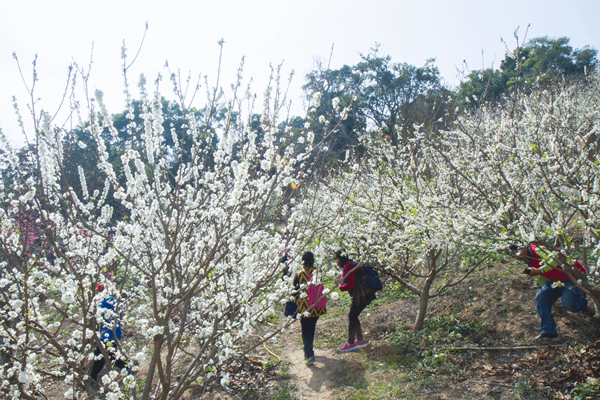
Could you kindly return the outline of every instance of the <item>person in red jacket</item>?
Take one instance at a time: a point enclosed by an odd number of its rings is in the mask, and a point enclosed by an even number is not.
[[[511,254],[516,258],[527,263],[529,267],[524,272],[537,278],[541,286],[536,295],[536,308],[541,320],[540,328],[541,332],[535,339],[554,338],[558,336],[556,328],[556,324],[551,311],[552,306],[560,297],[562,306],[569,311],[574,312],[584,311],[588,309],[588,302],[586,296],[575,284],[563,270],[559,264],[545,248],[535,244],[519,248],[515,247],[511,248]],[[575,261],[575,267],[585,275],[585,270],[579,262]]]
[[[343,352],[353,351],[367,346],[368,344],[364,339],[359,318],[360,313],[376,298],[374,290],[369,290],[365,291],[361,284],[357,283],[357,278],[367,274],[361,267],[357,267],[347,256],[344,250],[337,250],[334,255],[338,267],[342,269],[342,273],[339,287],[340,291],[346,291],[352,296],[352,302],[348,316],[349,323],[348,334],[348,340],[339,350]]]

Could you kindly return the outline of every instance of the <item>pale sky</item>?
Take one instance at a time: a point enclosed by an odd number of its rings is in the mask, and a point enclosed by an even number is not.
[[[269,64],[277,65],[283,62],[283,76],[295,71],[290,93],[296,115],[302,115],[302,87],[306,74],[316,68],[316,59],[327,64],[333,47],[330,67],[335,70],[345,64],[354,65],[378,42],[383,55],[390,55],[393,62],[405,62],[418,66],[433,57],[445,82],[453,87],[459,84],[458,70],[465,60],[471,70],[497,66],[505,55],[505,41],[511,50],[517,45],[514,35],[516,28],[522,40],[529,24],[527,38],[546,36],[553,38],[568,36],[573,49],[588,45],[600,51],[600,0],[422,0],[418,1],[392,0],[258,0],[162,1],[112,0],[96,1],[0,0],[0,128],[14,144],[22,143],[11,99],[16,95],[22,113],[26,114],[27,93],[12,54],[17,53],[27,82],[31,83],[32,61],[37,53],[38,81],[36,85],[38,107],[54,112],[64,91],[68,65],[73,61],[87,68],[93,48],[93,61],[89,87],[104,91],[109,113],[123,112],[124,100],[121,73],[121,45],[125,40],[131,59],[137,51],[147,20],[149,27],[140,55],[129,71],[130,82],[137,97],[137,82],[142,72],[152,82],[160,71],[166,77],[164,65],[167,60],[171,68],[193,76],[208,75],[209,83],[215,85],[220,39],[225,41],[220,81],[225,88],[234,81],[240,61],[245,56],[244,78],[246,83],[252,78],[252,91],[262,96],[270,72]],[[167,80],[162,85],[164,95],[169,96],[172,91]]]

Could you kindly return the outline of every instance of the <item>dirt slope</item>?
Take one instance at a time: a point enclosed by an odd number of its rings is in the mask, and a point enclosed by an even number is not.
[[[277,335],[277,342],[270,342],[267,346],[282,358],[282,362],[267,373],[259,368],[253,375],[276,383],[270,387],[263,384],[248,384],[243,390],[231,388],[200,397],[243,399],[344,399],[352,398],[371,399],[417,398],[432,399],[513,399],[517,398],[546,399],[565,398],[576,383],[600,377],[600,338],[600,320],[588,314],[566,312],[557,301],[553,309],[559,332],[559,338],[540,342],[532,340],[539,332],[539,319],[535,311],[535,295],[537,288],[533,280],[505,267],[499,267],[476,275],[438,300],[431,300],[428,317],[433,319],[451,315],[463,324],[480,325],[455,340],[444,336],[445,332],[431,333],[421,339],[426,344],[432,335],[440,335],[438,348],[455,347],[454,351],[447,351],[444,363],[434,367],[418,366],[418,373],[403,365],[412,349],[398,342],[399,326],[407,330],[415,317],[417,299],[409,297],[397,299],[380,296],[379,304],[368,308],[361,318],[369,346],[357,352],[340,354],[337,349],[345,340],[347,319],[342,302],[329,302],[329,313],[318,321],[315,346],[316,362],[312,367],[304,364],[299,323]],[[272,358],[267,352],[258,350],[257,357]],[[279,324],[264,327],[265,332],[276,330]]]

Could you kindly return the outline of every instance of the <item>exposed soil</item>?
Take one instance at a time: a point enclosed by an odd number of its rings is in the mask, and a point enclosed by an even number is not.
[[[299,324],[292,325],[279,334],[276,342],[268,342],[267,347],[283,359],[276,367],[267,371],[246,360],[238,373],[250,378],[240,385],[233,385],[226,390],[217,387],[209,394],[191,396],[192,399],[300,399],[307,400],[348,399],[360,392],[364,399],[405,398],[446,399],[513,399],[517,398],[548,399],[570,398],[566,396],[577,383],[600,378],[600,320],[587,313],[570,313],[563,309],[558,301],[552,310],[560,331],[558,339],[533,340],[539,332],[539,319],[535,311],[536,284],[532,279],[506,267],[496,267],[467,281],[444,296],[430,301],[429,318],[453,315],[461,322],[486,323],[483,327],[473,330],[452,344],[457,349],[448,355],[445,368],[421,371],[425,383],[413,382],[408,377],[406,368],[398,366],[397,361],[403,357],[401,346],[394,341],[397,327],[406,322],[410,325],[416,316],[417,300],[412,298],[381,300],[379,305],[369,307],[360,317],[369,347],[352,353],[340,353],[337,349],[345,340],[347,318],[341,305],[333,301],[328,304],[329,314],[321,318],[317,325],[315,348],[316,363],[307,367],[304,362]],[[260,346],[250,356],[265,361],[275,359]],[[264,334],[279,328],[281,324],[264,326]]]

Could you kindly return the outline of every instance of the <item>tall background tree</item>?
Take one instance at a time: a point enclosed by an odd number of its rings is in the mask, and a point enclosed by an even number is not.
[[[472,71],[467,75],[467,79],[461,83],[457,95],[458,103],[471,109],[485,103],[498,103],[501,98],[518,90],[527,93],[536,88],[544,88],[559,80],[565,79],[569,80],[580,79],[593,74],[598,66],[597,50],[587,46],[580,49],[573,49],[569,44],[569,38],[563,37],[556,39],[545,37],[530,39],[525,45],[519,46],[507,53],[501,62],[499,69],[490,68]]]
[[[394,63],[389,56],[380,55],[378,44],[366,55],[361,55],[362,60],[354,68],[355,72],[359,74],[361,84],[358,89],[358,95],[361,113],[394,145],[405,143],[407,139],[411,137],[415,124],[435,125],[445,113],[445,103],[449,98],[450,92],[442,86],[438,69],[434,66],[435,59],[428,60],[421,68],[405,63]]]

